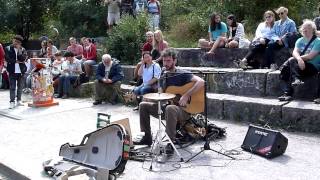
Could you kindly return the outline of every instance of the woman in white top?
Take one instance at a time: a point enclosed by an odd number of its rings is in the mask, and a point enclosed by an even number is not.
[[[260,53],[264,53],[265,50],[269,41],[270,41],[272,36],[271,31],[273,27],[275,20],[275,14],[271,11],[269,10],[264,13],[264,17],[265,21],[260,23],[257,28],[256,30],[255,37],[252,42],[250,50],[244,58],[240,61],[239,66],[243,69],[251,68],[251,67],[255,68],[259,68],[260,64],[259,62],[255,61],[253,59],[256,54]]]
[[[231,48],[238,48],[240,43],[240,41],[244,41],[245,39],[245,35],[244,26],[240,23],[236,21],[236,17],[232,14],[227,17],[227,22],[229,30],[229,35],[227,40],[225,46]],[[243,44],[242,42],[241,44]]]

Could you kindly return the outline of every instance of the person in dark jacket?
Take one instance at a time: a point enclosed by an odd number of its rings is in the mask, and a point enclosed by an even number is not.
[[[12,41],[12,44],[6,47],[5,50],[5,59],[7,63],[7,70],[9,74],[10,94],[10,107],[8,108],[12,109],[15,107],[15,99],[17,96],[17,103],[16,105],[19,106],[23,105],[21,102],[21,97],[23,86],[23,80],[24,80],[23,76],[27,69],[25,62],[27,58],[27,53],[25,49],[21,45],[23,40],[22,36],[18,35],[15,35]]]
[[[124,75],[120,63],[119,65],[119,61],[113,60],[109,54],[104,54],[102,57],[102,61],[98,66],[96,75],[95,88],[96,93],[95,94],[95,100],[92,105],[97,105],[102,103],[102,101],[107,101],[111,103],[112,104],[116,104],[117,102],[117,97],[122,98],[120,89],[121,81],[124,77]]]

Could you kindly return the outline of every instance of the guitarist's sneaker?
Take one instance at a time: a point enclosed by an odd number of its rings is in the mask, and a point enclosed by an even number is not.
[[[140,141],[133,141],[133,144],[136,145],[146,145],[151,146],[152,142],[152,140],[151,136],[143,136]]]
[[[165,148],[165,153],[169,156],[174,154],[174,150],[171,144],[169,143],[168,143]]]

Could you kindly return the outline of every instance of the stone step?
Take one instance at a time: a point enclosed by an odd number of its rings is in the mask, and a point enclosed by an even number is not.
[[[204,73],[209,73],[207,80],[208,92],[238,95],[251,96],[258,96],[263,97],[267,96],[276,97],[280,96],[282,92],[280,87],[281,85],[279,77],[280,71],[272,71],[269,69],[260,69],[248,70],[244,71],[238,68],[225,68],[203,67],[179,67],[181,68],[196,73],[200,76]],[[318,88],[319,81],[317,76],[307,78],[302,80],[306,83],[302,86],[295,87],[294,98],[300,99],[311,100],[317,97]],[[133,78],[134,66],[123,66],[123,70],[125,75],[124,83],[128,83]]]
[[[237,121],[244,122],[248,122],[261,125],[265,125],[284,129],[305,132],[320,133],[320,105],[305,101],[279,102],[277,99],[273,98],[249,97],[224,94],[207,93],[208,100],[207,106],[208,110],[208,116],[214,118]]]
[[[307,101],[302,101],[296,100],[289,102],[280,102],[277,98],[263,97],[253,97],[233,95],[227,94],[207,93],[207,113],[209,117],[216,119],[222,119],[264,125],[289,130],[318,133],[320,132],[320,105]],[[130,91],[135,87],[130,85],[121,85],[121,88],[125,93]]]
[[[235,60],[243,59],[247,53],[248,53],[249,49],[241,48],[229,49],[231,48],[220,48],[216,49],[215,54],[207,54],[208,49],[192,48],[174,48],[177,52],[177,62],[179,66],[190,67],[201,67],[199,66],[208,67],[233,68],[237,66],[232,62]],[[275,52],[275,59],[278,66],[279,66],[291,56],[292,50],[287,48],[283,48],[280,50]],[[263,55],[258,55],[260,56],[255,57],[257,61],[261,62],[263,58]]]

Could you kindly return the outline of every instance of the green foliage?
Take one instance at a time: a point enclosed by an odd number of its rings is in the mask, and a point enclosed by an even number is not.
[[[60,1],[58,15],[62,25],[69,37],[70,36],[80,37],[85,36],[89,37],[105,35],[106,31],[106,26],[104,22],[106,15],[107,10],[106,7],[100,5],[100,0],[93,0],[81,1],[68,0],[64,1]]]
[[[302,24],[302,20],[306,18],[312,19],[316,14],[319,4],[318,0],[298,0],[294,1],[290,0],[263,0],[265,1],[257,0],[217,0],[213,1],[203,0],[167,0],[162,2],[161,29],[167,31],[166,37],[171,47],[195,47],[199,38],[208,38],[207,30],[210,16],[214,11],[222,15],[222,21],[226,22],[226,17],[230,14],[234,14],[238,20],[244,23],[246,32],[251,37],[254,33],[257,26],[262,20],[263,14],[266,10],[275,10],[282,5],[289,9],[289,17],[293,19],[298,26]]]
[[[131,16],[126,15],[122,17],[120,22],[117,26],[113,28],[112,32],[109,35],[106,41],[106,45],[107,49],[111,56],[121,60],[122,63],[135,64],[141,56],[141,52],[140,51],[141,47],[145,41],[145,34],[147,30],[147,18],[145,15],[141,15],[135,18]]]

